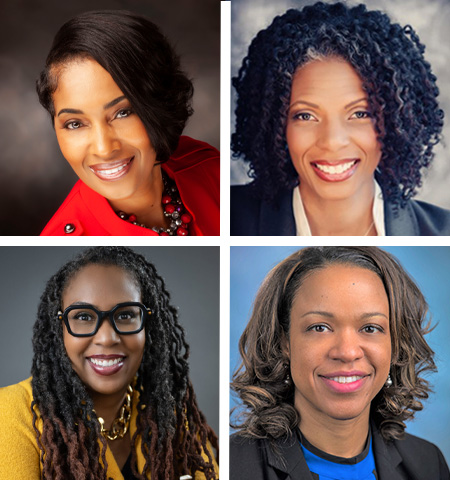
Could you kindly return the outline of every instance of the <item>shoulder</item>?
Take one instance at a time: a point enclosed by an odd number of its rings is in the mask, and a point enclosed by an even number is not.
[[[207,235],[216,236],[220,234],[220,162],[218,150],[206,143],[182,135],[177,149],[168,161],[163,164],[163,169],[175,180],[185,207],[194,215],[195,235]]]
[[[42,231],[41,236],[78,236],[85,235],[85,220],[89,215],[89,209],[83,200],[81,192],[83,183],[79,180],[74,186],[64,201]]]
[[[0,413],[2,420],[0,432],[0,478],[40,478],[40,455],[36,437],[36,432],[33,426],[33,414],[31,408],[32,396],[31,377],[23,382],[0,389]],[[36,426],[42,432],[42,423],[39,418]]]
[[[244,185],[239,185],[231,186],[230,199],[230,220],[231,224],[230,229],[231,235],[235,235],[239,236],[246,235],[258,235],[259,225],[259,213],[261,208],[262,202],[256,195],[252,184],[248,184]]]
[[[220,155],[218,150],[214,147],[205,142],[200,141],[187,136],[181,136],[177,148],[166,163],[167,167],[175,173],[183,171],[190,168],[197,167],[204,163],[208,164],[211,168],[215,166],[219,168],[219,163]]]
[[[427,236],[450,235],[450,211],[446,209],[421,201],[415,200],[410,200],[401,208],[397,208],[387,200],[385,204],[386,235],[399,235],[416,236],[418,235]]]
[[[30,401],[29,402],[31,405],[32,397],[31,376],[29,378],[16,384],[5,387],[0,388],[0,408],[3,410],[5,403],[9,403],[12,405],[16,405],[16,401],[17,402],[21,403]]]
[[[267,441],[263,439],[251,439],[238,434],[234,434],[230,436],[230,480],[243,480],[255,478],[264,478],[267,467]]]
[[[450,235],[450,210],[445,209],[422,201],[411,200],[411,207],[415,214],[418,221],[421,232],[421,235]]]
[[[440,451],[439,450],[438,447],[434,444],[424,439],[408,433],[405,434],[404,438],[395,441],[397,448],[410,452],[417,451],[415,452],[421,451],[432,455]]]
[[[450,474],[447,465],[442,453],[438,447],[432,443],[426,440],[410,434],[406,433],[404,438],[400,440],[396,440],[395,444],[398,450],[409,470],[422,474],[422,476],[419,475],[418,478],[443,478],[450,479]]]

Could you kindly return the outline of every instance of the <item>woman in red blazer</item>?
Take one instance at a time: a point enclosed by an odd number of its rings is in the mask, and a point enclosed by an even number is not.
[[[56,35],[44,69],[37,82],[38,99],[50,114],[62,153],[80,179],[43,231],[43,235],[219,235],[219,152],[209,145],[180,135],[191,113],[192,83],[180,69],[179,58],[156,26],[144,17],[123,11],[98,11],[81,14],[65,24]]]

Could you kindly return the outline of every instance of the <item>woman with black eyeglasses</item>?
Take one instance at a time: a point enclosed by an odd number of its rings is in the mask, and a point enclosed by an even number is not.
[[[140,255],[125,247],[95,247],[85,251],[74,260],[67,263],[50,279],[42,296],[34,329],[32,378],[0,390],[0,404],[4,413],[1,426],[2,434],[0,478],[53,479],[170,479],[217,479],[218,471],[212,448],[218,448],[217,438],[198,408],[188,373],[187,359],[189,348],[163,280],[152,265]]]

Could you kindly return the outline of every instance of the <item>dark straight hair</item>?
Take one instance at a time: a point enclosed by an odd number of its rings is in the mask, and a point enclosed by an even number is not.
[[[188,118],[193,112],[191,105],[193,90],[193,84],[181,70],[179,57],[156,25],[144,17],[130,12],[117,10],[103,10],[83,13],[65,23],[56,34],[44,68],[36,83],[39,101],[50,114],[53,122],[55,114],[52,96],[58,85],[58,75],[65,64],[76,59],[91,58],[100,64],[112,77],[144,124],[156,154],[158,162],[162,163],[166,161],[176,148]]]

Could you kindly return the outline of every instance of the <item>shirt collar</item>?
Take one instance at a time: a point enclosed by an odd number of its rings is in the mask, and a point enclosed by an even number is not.
[[[312,236],[308,220],[304,208],[300,193],[299,186],[293,189],[292,203],[296,228],[296,236]],[[381,189],[375,179],[374,181],[375,191],[372,212],[375,227],[377,232],[377,236],[385,236],[384,207],[383,195]]]

